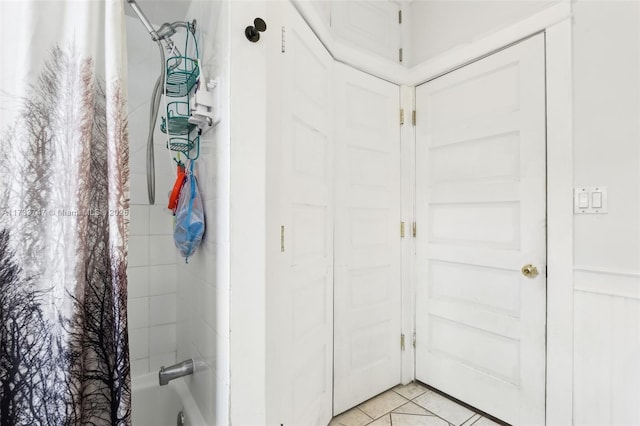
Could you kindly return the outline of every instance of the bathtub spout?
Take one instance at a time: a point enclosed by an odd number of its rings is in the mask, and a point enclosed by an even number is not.
[[[159,371],[159,382],[160,386],[167,385],[171,380],[193,374],[194,368],[194,364],[193,359],[189,359],[167,367],[162,366]]]

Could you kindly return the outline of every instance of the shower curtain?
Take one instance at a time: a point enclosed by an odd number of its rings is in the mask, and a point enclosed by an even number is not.
[[[130,425],[130,383],[126,307],[126,251],[129,189],[127,121],[123,0],[50,1],[0,1],[0,425]]]

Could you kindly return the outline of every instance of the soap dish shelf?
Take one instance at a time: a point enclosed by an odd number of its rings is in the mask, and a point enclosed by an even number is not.
[[[181,153],[185,155],[188,159],[194,160],[199,157],[200,146],[199,135],[192,139],[187,135],[185,136],[170,137],[167,143],[167,148],[172,151]],[[195,153],[191,152],[195,150]]]
[[[162,117],[160,128],[163,133],[168,133],[171,135],[177,135],[181,136],[188,135],[196,128],[196,125],[189,122],[190,112],[190,107],[188,102],[179,102],[178,101],[167,104],[167,112],[168,118]]]
[[[166,95],[170,97],[184,97],[189,94],[197,82],[200,72],[197,60],[184,56],[178,56],[176,57],[171,57],[166,60],[167,71],[166,80]]]

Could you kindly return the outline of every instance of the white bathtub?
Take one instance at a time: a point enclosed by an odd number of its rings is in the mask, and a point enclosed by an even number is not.
[[[183,378],[173,380],[166,386],[159,386],[157,371],[142,376],[134,377],[132,381],[132,426],[176,426],[178,413],[183,410],[185,418],[185,426],[207,426],[195,403]]]

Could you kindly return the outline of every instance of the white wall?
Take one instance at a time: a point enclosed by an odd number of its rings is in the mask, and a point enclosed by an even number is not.
[[[149,106],[153,84],[160,71],[158,50],[141,23],[135,18],[127,16],[128,78],[128,94],[131,188],[130,229],[128,267],[128,310],[130,351],[133,376],[157,370],[162,366],[176,363],[176,252],[172,237],[172,218],[165,204],[167,188],[171,187],[175,175],[171,169],[162,133],[157,130],[155,139],[156,165],[156,205],[152,206],[148,204],[146,181],[146,147],[149,117]]]
[[[573,401],[574,424],[640,424],[640,325],[640,103],[640,6],[639,2],[579,1],[574,4],[573,50],[574,108],[574,186],[609,186],[609,213],[605,215],[574,216],[574,376]]]
[[[192,378],[187,379],[192,394],[208,425],[229,424],[229,282],[227,274],[229,245],[227,236],[229,203],[228,198],[229,190],[228,165],[229,159],[229,115],[228,111],[229,65],[228,2],[209,2],[197,1],[192,3],[184,19],[190,21],[196,18],[200,34],[199,45],[202,62],[202,71],[205,79],[218,79],[221,104],[221,123],[202,137],[200,157],[196,164],[196,174],[200,191],[203,198],[206,218],[206,231],[202,244],[188,263],[178,261],[178,322],[177,326],[178,360],[193,358],[196,364],[196,370]]]
[[[415,65],[432,58],[451,49],[464,45],[498,30],[513,24],[546,8],[561,0],[510,0],[506,1],[486,0],[416,0],[408,4],[406,13],[410,30],[410,45],[406,47],[411,62],[407,65]]]
[[[236,1],[230,3],[230,116],[230,163],[229,167],[230,191],[228,224],[230,247],[229,256],[230,308],[230,425],[266,425],[265,348],[265,233],[266,131],[266,107],[267,85],[266,74],[267,40],[280,36],[280,27],[273,25],[267,14],[267,1]],[[245,27],[252,24],[256,17],[262,17],[267,22],[267,31],[262,34],[259,42],[251,43],[244,36]],[[279,54],[279,49],[271,54]]]

